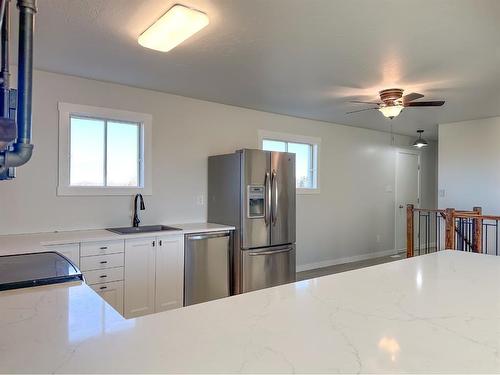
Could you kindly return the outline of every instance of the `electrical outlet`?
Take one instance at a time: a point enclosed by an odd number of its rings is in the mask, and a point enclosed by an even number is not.
[[[377,234],[376,237],[376,242],[379,243],[381,242],[381,238],[380,234]]]
[[[200,206],[204,205],[204,196],[202,195],[198,195],[196,199],[196,200],[197,205],[201,205]]]
[[[445,197],[445,190],[443,189],[439,189],[438,193],[440,198]]]

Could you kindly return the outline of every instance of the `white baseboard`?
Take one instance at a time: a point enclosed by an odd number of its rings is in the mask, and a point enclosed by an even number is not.
[[[377,252],[358,255],[354,256],[335,259],[301,265],[297,265],[296,272],[300,272],[315,269],[341,264],[348,263],[370,259],[375,258],[397,254],[401,251],[392,249]]]

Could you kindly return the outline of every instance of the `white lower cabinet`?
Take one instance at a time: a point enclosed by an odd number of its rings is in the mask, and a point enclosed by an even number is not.
[[[74,244],[54,245],[46,246],[47,251],[54,251],[59,253],[69,259],[72,263],[78,267],[80,267],[80,243],[72,243]]]
[[[156,239],[154,238],[144,238],[125,240],[125,276],[124,317],[129,318],[149,314],[154,312],[155,304],[155,251]]]
[[[83,243],[80,244],[80,269],[82,272],[86,283],[110,305],[123,316],[124,308],[124,243],[123,239],[117,241],[106,241]]]
[[[124,311],[124,290],[123,281],[113,281],[115,282],[110,282],[93,285],[89,286],[106,301],[110,305],[118,312],[123,315]]]
[[[166,236],[157,238],[156,259],[156,277],[155,308],[155,312],[167,310],[184,306],[183,305],[184,257],[183,240],[183,236]]]
[[[164,236],[125,240],[124,317],[130,318],[183,306],[183,235],[178,235]]]
[[[184,270],[184,234],[168,234],[163,236],[107,241],[46,246],[48,251],[55,251],[65,256],[78,266],[83,273],[86,283],[110,305],[126,318],[130,318],[176,308],[183,306]]]

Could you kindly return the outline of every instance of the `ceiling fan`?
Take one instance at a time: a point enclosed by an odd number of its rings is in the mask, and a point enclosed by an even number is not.
[[[379,92],[381,102],[355,101],[350,101],[353,103],[372,104],[378,107],[368,108],[347,112],[349,114],[364,111],[377,109],[386,117],[392,119],[400,114],[404,107],[435,107],[444,105],[445,101],[425,101],[415,102],[413,101],[424,97],[424,95],[417,93],[410,93],[403,96],[404,89],[394,88],[386,89]]]

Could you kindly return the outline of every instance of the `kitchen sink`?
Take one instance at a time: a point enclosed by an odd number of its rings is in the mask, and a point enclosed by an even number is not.
[[[173,227],[161,225],[144,225],[146,226],[130,227],[108,228],[105,230],[115,233],[123,235],[127,234],[144,233],[152,232],[169,231],[178,231],[182,229]]]

